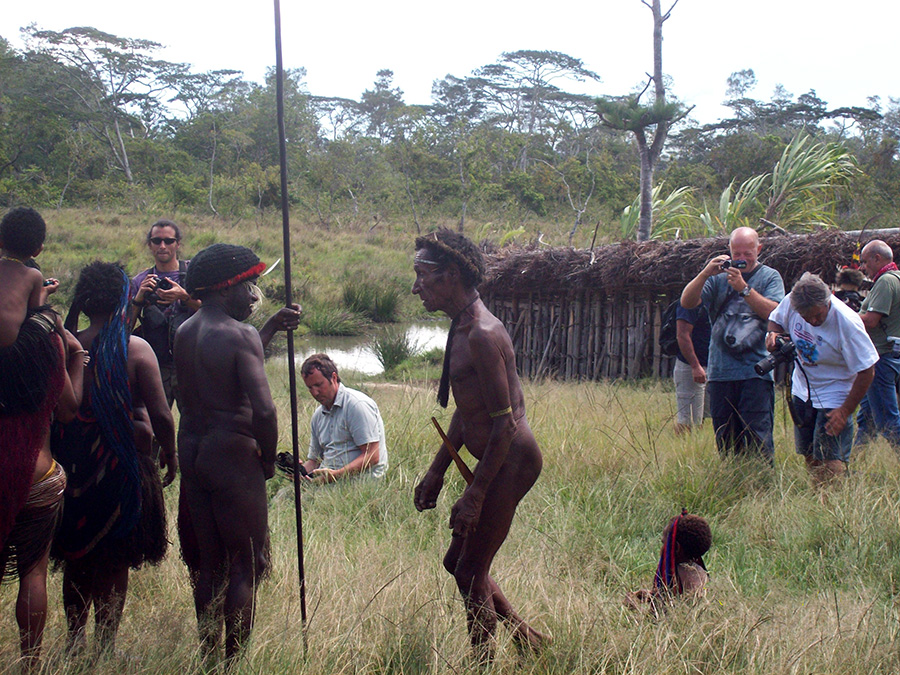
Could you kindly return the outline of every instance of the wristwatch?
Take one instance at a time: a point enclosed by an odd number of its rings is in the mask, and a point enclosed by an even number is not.
[[[746,285],[744,289],[738,292],[738,295],[742,297],[746,297],[750,294],[751,288],[748,283],[748,285]]]

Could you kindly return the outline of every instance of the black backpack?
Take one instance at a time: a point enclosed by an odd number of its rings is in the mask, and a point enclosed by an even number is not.
[[[679,346],[677,340],[677,310],[680,305],[680,299],[676,299],[669,304],[664,311],[661,318],[661,327],[658,341],[662,355],[671,356],[677,356],[680,352]]]

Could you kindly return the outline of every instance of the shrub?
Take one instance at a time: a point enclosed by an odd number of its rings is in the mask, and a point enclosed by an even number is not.
[[[385,285],[385,283],[374,280],[362,280],[353,278],[343,286],[343,304],[349,310],[358,313],[377,323],[386,323],[395,321],[398,313],[400,298],[400,292],[395,285]]]
[[[352,336],[364,333],[367,325],[365,319],[358,314],[331,307],[311,307],[304,310],[303,321],[309,328],[310,334],[337,336]]]
[[[418,343],[405,331],[398,331],[388,330],[378,334],[369,342],[369,347],[386,371],[392,370],[405,361],[416,355],[419,351]]]

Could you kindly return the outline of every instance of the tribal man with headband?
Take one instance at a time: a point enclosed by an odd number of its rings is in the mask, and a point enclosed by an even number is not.
[[[203,304],[177,331],[174,352],[182,406],[178,442],[183,477],[178,529],[183,555],[191,573],[203,658],[214,664],[224,619],[226,659],[233,661],[247,641],[252,628],[256,587],[269,569],[266,482],[273,475],[277,438],[277,415],[265,374],[263,344],[255,328],[241,322],[251,314],[251,305],[259,299],[253,283],[266,266],[248,248],[216,243],[196,255],[187,271],[186,290]]]
[[[418,295],[428,311],[442,311],[452,318],[437,401],[446,408],[451,388],[456,406],[447,434],[455,449],[464,446],[479,460],[472,482],[451,509],[452,540],[443,564],[453,576],[466,604],[468,631],[477,658],[484,663],[493,659],[497,618],[508,625],[519,648],[539,649],[549,639],[528,625],[514,610],[489,573],[493,558],[506,538],[518,503],[537,480],[542,466],[542,456],[526,419],[523,393],[516,370],[513,347],[506,329],[486,308],[476,290],[484,275],[483,256],[474,244],[460,234],[444,229],[416,240],[414,295]],[[452,457],[443,445],[415,492],[414,501],[418,511],[434,508]]]

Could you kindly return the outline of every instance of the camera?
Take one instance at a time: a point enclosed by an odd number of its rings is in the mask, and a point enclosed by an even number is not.
[[[732,267],[736,269],[746,269],[748,263],[744,260],[725,260],[721,265],[721,269],[724,270],[728,269]]]
[[[788,335],[777,335],[775,340],[776,344],[776,349],[755,365],[754,370],[759,375],[765,375],[774,369],[777,365],[791,361],[795,357],[796,347]]]
[[[293,476],[294,470],[294,465],[292,453],[282,452],[277,454],[275,462],[276,467],[288,476]],[[299,465],[299,469],[301,476],[305,477],[309,475],[309,474],[301,462]]]
[[[154,305],[158,303],[159,299],[156,291],[163,290],[167,290],[171,289],[173,285],[171,280],[166,277],[158,277],[156,280],[156,286],[154,290],[145,295],[145,300],[146,304]]]

